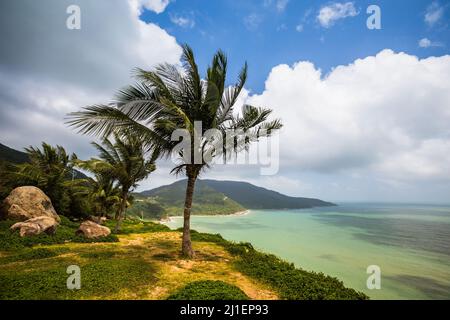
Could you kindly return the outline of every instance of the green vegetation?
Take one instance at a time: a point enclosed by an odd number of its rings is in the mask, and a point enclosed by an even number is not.
[[[232,214],[237,212],[246,210],[245,208],[222,193],[218,192],[201,181],[200,179],[196,184],[193,200],[191,212],[197,215],[219,215]],[[135,194],[136,199],[140,199],[146,202],[155,203],[163,207],[166,214],[170,216],[180,216],[183,212],[186,189],[186,180],[178,181],[168,186],[163,186],[143,193]]]
[[[89,239],[80,235],[76,235],[75,232],[78,228],[80,223],[73,222],[65,217],[61,217],[61,223],[58,227],[56,233],[53,235],[49,235],[45,233],[30,237],[20,237],[18,232],[13,232],[8,228],[16,222],[6,220],[4,221],[0,221],[0,250],[17,250],[38,245],[42,245],[61,244],[69,242],[79,243],[102,242],[117,242],[118,238],[112,234],[106,237],[95,239]]]
[[[129,219],[123,221],[122,227],[118,234],[138,234],[156,232],[170,232],[171,230],[170,228],[162,224],[157,223],[138,221]],[[113,226],[114,222],[110,220],[106,221],[106,226],[111,227]]]
[[[280,193],[256,186],[246,182],[230,181],[202,180],[203,183],[234,200],[243,206],[249,209],[297,209],[327,206],[334,206],[334,204],[317,199],[298,197],[292,197],[281,194]]]
[[[4,269],[0,270],[0,280],[1,286],[0,295],[0,299],[37,299],[41,297],[54,300],[63,299],[81,299],[85,298],[110,299],[115,294],[124,289],[134,290],[137,295],[146,293],[139,290],[144,285],[155,281],[154,276],[154,269],[151,264],[138,257],[126,257],[99,259],[95,256],[89,259],[77,261],[77,263],[83,271],[82,286],[82,290],[68,290],[66,286],[67,275],[66,269],[72,262],[70,258],[56,257],[50,258],[40,263],[34,263],[34,269],[21,273],[16,273],[12,270]]]
[[[176,248],[181,232],[173,231],[161,224],[126,219],[120,234],[111,238],[108,242],[90,241],[74,236],[75,228],[78,224],[63,217],[61,228],[68,228],[63,234],[69,237],[64,240],[62,236],[56,238],[45,235],[22,239],[8,230],[9,223],[4,221],[0,225],[0,299],[144,299],[148,298],[165,299],[245,299],[251,298],[312,299],[367,299],[365,295],[352,289],[345,288],[341,282],[334,278],[318,273],[304,271],[274,256],[256,251],[249,243],[235,243],[225,240],[219,235],[200,233],[192,230],[192,239],[198,253],[194,259],[185,261]],[[82,290],[69,291],[66,287],[66,267],[73,264],[80,265],[82,272]],[[106,224],[114,224],[113,220]]]
[[[35,186],[39,188],[50,198],[55,209],[59,214],[69,216],[82,216],[88,214],[88,202],[83,198],[84,184],[84,179],[79,179],[71,180],[74,175],[73,162],[76,157],[75,153],[69,156],[63,147],[59,146],[54,147],[42,142],[42,149],[32,147],[26,148],[29,162],[4,167],[1,172],[2,178],[1,185],[10,191],[14,188],[20,186]]]
[[[148,177],[148,175],[156,169],[153,156],[150,160],[146,160],[146,149],[141,139],[137,136],[128,131],[123,131],[120,135],[114,132],[114,143],[106,138],[102,140],[102,145],[94,142],[91,144],[98,150],[100,159],[93,158],[87,161],[77,161],[76,164],[82,168],[91,171],[99,177],[104,177],[108,178],[113,182],[117,182],[117,186],[120,190],[120,195],[111,194],[111,195],[106,194],[107,199],[114,200],[114,197],[118,199],[116,206],[117,208],[116,217],[117,223],[114,229],[116,232],[120,230],[125,211],[130,202],[130,191],[136,187],[138,182]],[[114,189],[112,185],[108,183],[112,192]],[[105,189],[102,189],[103,193],[105,193]]]
[[[207,280],[203,281],[198,281],[190,283],[186,286],[170,296],[169,296],[168,300],[249,300],[248,296],[240,289],[233,285],[228,284],[222,281],[216,281]]]

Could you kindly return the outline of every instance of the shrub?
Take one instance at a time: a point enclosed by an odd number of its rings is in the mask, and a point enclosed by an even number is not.
[[[206,281],[198,281],[190,283],[175,293],[168,297],[168,300],[248,300],[249,298],[242,290],[235,286],[221,281],[204,280]]]
[[[0,250],[16,250],[37,245],[62,244],[68,242],[82,243],[101,242],[117,242],[118,240],[117,236],[112,234],[106,237],[94,239],[88,239],[81,235],[76,235],[75,232],[78,228],[80,223],[73,222],[61,215],[61,222],[54,235],[50,235],[43,233],[35,236],[25,237],[20,237],[17,231],[15,233],[9,229],[15,222],[10,220],[0,221]]]

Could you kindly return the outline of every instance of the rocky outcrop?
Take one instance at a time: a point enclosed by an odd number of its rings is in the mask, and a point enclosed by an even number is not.
[[[111,231],[108,227],[102,226],[92,221],[84,221],[76,232],[76,234],[85,236],[87,238],[95,238],[104,237],[110,235]]]
[[[17,223],[13,225],[9,228],[14,231],[19,229],[19,233],[21,237],[37,235],[44,232],[48,234],[54,234],[56,230],[58,223],[53,217],[43,216],[32,218],[22,222]]]
[[[50,217],[60,223],[60,218],[53,207],[50,198],[39,188],[31,186],[25,186],[14,189],[4,201],[3,204],[3,214],[4,218],[14,220],[25,221],[33,218],[45,216]]]

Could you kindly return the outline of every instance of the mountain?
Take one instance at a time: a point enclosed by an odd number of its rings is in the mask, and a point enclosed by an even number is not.
[[[29,159],[28,155],[24,152],[13,149],[6,146],[0,143],[0,162],[3,161],[15,164],[19,164],[24,163],[29,161]],[[87,176],[81,172],[76,170],[75,171],[75,178],[78,179],[83,179],[87,178]]]
[[[194,196],[192,213],[195,214],[211,215],[216,214],[228,214],[249,209],[297,209],[327,206],[334,206],[334,204],[317,199],[294,197],[290,197],[283,194],[250,184],[246,182],[209,180],[197,180]],[[162,186],[154,189],[135,194],[137,201],[147,201],[157,203],[163,207],[169,215],[181,215],[183,211],[187,180],[181,180],[169,185]]]
[[[207,185],[204,181],[198,180],[196,184],[193,201],[192,214],[203,215],[230,214],[246,210],[243,206],[224,194]],[[163,186],[150,190],[135,194],[137,201],[151,201],[157,203],[163,207],[168,215],[182,215],[184,206],[187,180],[181,180],[169,185]]]
[[[0,160],[2,160],[8,162],[17,164],[24,163],[28,161],[29,161],[28,155],[25,153],[8,147],[0,143]]]
[[[229,181],[203,180],[207,185],[231,198],[245,207],[249,209],[298,209],[328,206],[334,206],[335,204],[317,199],[300,197],[290,197],[277,192],[253,185],[247,182]]]

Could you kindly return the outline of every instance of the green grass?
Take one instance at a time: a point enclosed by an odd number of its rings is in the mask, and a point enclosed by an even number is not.
[[[206,281],[196,281],[189,284],[168,297],[168,300],[249,300],[249,298],[242,290],[235,286],[221,281],[204,280]]]
[[[142,233],[163,232],[167,232],[172,231],[170,228],[162,224],[150,222],[144,222],[137,220],[131,219],[127,219],[122,222],[121,229],[117,234],[137,234]],[[104,224],[113,231],[116,225],[116,221],[112,220],[109,220]]]
[[[136,245],[123,247],[115,235],[106,238],[95,240],[86,239],[74,234],[79,224],[62,217],[62,222],[54,236],[44,235],[23,238],[9,230],[10,221],[0,221],[0,299],[72,299],[95,298],[103,299],[138,298],[145,295],[145,289],[139,289],[155,282],[154,274],[158,272],[155,265],[176,260],[178,256],[171,253],[174,249],[174,241],[156,235],[144,241],[143,246]],[[237,271],[276,292],[279,298],[288,300],[317,299],[369,299],[366,295],[346,287],[337,279],[320,273],[310,272],[297,268],[292,264],[284,261],[273,255],[257,251],[248,243],[236,243],[225,240],[221,235],[202,233],[192,230],[191,237],[194,242],[214,243],[222,247],[234,257],[229,263],[229,269]],[[170,299],[244,299],[249,298],[239,289],[223,281],[193,281],[170,295]],[[149,222],[126,220],[123,224],[122,232],[126,238],[130,234],[166,232],[171,230],[166,226]],[[66,268],[73,263],[81,267],[82,290],[71,291],[66,288],[67,273]],[[149,246],[160,251],[153,258],[149,258]],[[86,242],[98,242],[100,241],[112,243],[82,244]],[[115,221],[108,221],[106,225],[113,227]],[[200,273],[205,271],[199,268]]]
[[[15,262],[33,260],[44,259],[53,257],[57,256],[62,253],[63,250],[51,250],[47,248],[24,248],[16,253],[1,257],[0,258],[0,265]]]
[[[61,215],[61,222],[54,235],[50,235],[43,233],[39,235],[27,237],[20,237],[18,231],[13,232],[9,229],[15,222],[10,220],[0,221],[0,250],[5,251],[17,250],[38,245],[42,245],[61,244],[69,242],[80,243],[105,242],[118,242],[118,237],[112,234],[106,237],[94,239],[88,239],[81,235],[76,235],[75,232],[78,228],[81,222],[73,222]]]
[[[14,267],[0,269],[0,299],[67,299],[75,299],[92,298],[105,299],[120,298],[122,290],[131,290],[136,297],[145,294],[145,290],[139,290],[144,285],[156,281],[154,277],[154,268],[146,261],[137,257],[119,258],[110,257],[102,259],[92,259],[80,261],[74,261],[69,258],[56,257],[41,263],[35,261],[30,264],[31,268],[14,273]],[[69,275],[66,272],[68,266],[73,264],[78,265],[81,271],[81,290],[68,290],[66,282]]]

